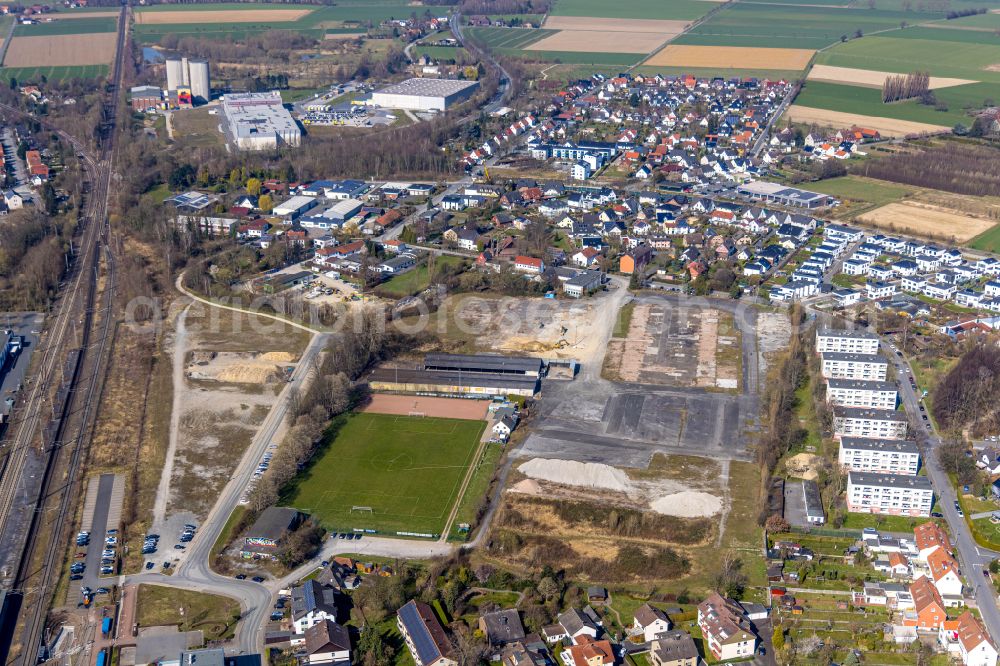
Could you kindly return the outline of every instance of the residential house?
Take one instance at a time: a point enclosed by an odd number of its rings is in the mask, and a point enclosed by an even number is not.
[[[614,648],[608,640],[583,639],[578,643],[567,647],[560,656],[565,666],[613,666],[615,662],[615,655]]]
[[[756,651],[758,637],[753,626],[743,615],[743,611],[737,603],[724,597],[713,591],[698,607],[698,624],[709,649],[716,660],[722,661],[739,658],[751,657]]]
[[[558,616],[556,624],[543,627],[542,632],[547,642],[552,643],[567,639],[574,644],[584,640],[596,640],[599,630],[597,624],[591,616],[577,609],[572,609]]]
[[[966,611],[955,620],[944,622],[939,630],[938,641],[939,645],[950,653],[959,655],[963,666],[996,666],[998,655],[997,648],[979,621],[970,611]]]
[[[700,656],[696,645],[691,635],[683,631],[670,631],[657,636],[650,645],[649,661],[654,666],[697,666],[700,662]]]
[[[432,610],[427,604],[415,600],[411,600],[397,611],[397,626],[417,666],[458,666],[453,654],[452,646],[443,628]]]
[[[546,268],[542,259],[521,255],[517,255],[514,261],[514,270],[523,273],[539,275],[543,273]]]
[[[306,662],[310,665],[322,666],[333,665],[349,666],[350,662],[351,644],[348,630],[343,626],[329,619],[325,619],[305,630],[305,650]]]
[[[641,245],[626,253],[620,258],[619,271],[626,274],[641,273],[652,258],[652,250],[647,246]]]
[[[948,553],[941,549],[936,549],[926,557],[926,566],[935,587],[944,599],[957,599],[959,605],[961,601],[963,584],[959,574],[959,567],[957,561]]]
[[[296,634],[304,634],[306,629],[327,619],[336,621],[337,617],[336,596],[336,591],[331,588],[325,587],[315,580],[310,580],[299,586],[291,589],[291,615],[292,625]]]
[[[499,647],[513,642],[518,642],[525,638],[525,632],[517,609],[504,609],[482,615],[479,619],[479,629],[483,634],[491,648]]]
[[[944,604],[939,593],[930,580],[925,577],[920,577],[909,586],[910,593],[913,599],[914,606],[913,610],[904,613],[901,624],[915,627],[919,630],[938,630],[947,619]]]
[[[671,624],[666,614],[661,610],[652,606],[647,603],[645,603],[635,610],[632,631],[632,635],[641,635],[644,641],[648,642],[670,630]]]

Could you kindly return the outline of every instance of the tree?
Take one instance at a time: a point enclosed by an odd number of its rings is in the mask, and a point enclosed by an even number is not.
[[[547,601],[555,598],[560,594],[561,589],[557,582],[552,577],[544,577],[539,582],[537,586],[537,590]]]
[[[785,640],[784,631],[781,626],[775,626],[772,637],[772,643],[775,650],[780,650],[784,648],[785,644]]]
[[[272,198],[269,194],[264,194],[259,197],[258,202],[258,207],[262,212],[266,213],[270,213],[274,206]]]
[[[715,583],[725,596],[737,600],[741,599],[747,582],[747,576],[742,570],[743,563],[739,557],[732,553],[727,553],[724,559],[721,570],[716,577]]]
[[[630,95],[628,102],[631,107],[635,108],[639,107],[640,103],[640,99],[638,93],[634,92]]]
[[[249,195],[253,196],[257,196],[261,194],[262,184],[259,178],[249,178],[246,184],[246,190]]]
[[[363,666],[390,666],[394,663],[395,649],[383,638],[378,630],[370,624],[366,624],[361,632],[356,650],[361,654]]]

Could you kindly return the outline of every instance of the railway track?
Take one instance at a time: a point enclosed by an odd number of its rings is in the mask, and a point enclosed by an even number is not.
[[[65,532],[74,502],[79,496],[79,472],[88,447],[93,414],[98,403],[112,329],[116,279],[115,258],[108,243],[110,230],[107,212],[115,150],[115,127],[127,49],[126,42],[129,8],[123,4],[119,18],[116,51],[100,131],[100,146],[97,157],[90,155],[81,141],[53,127],[60,137],[73,145],[82,161],[90,188],[86,195],[80,245],[44,344],[41,364],[22,413],[14,415],[18,422],[0,471],[0,534],[10,536],[22,511],[31,511],[17,567],[7,586],[31,595],[33,602],[22,606],[15,643],[21,645],[17,655],[6,663],[26,666],[35,662],[41,642],[53,588],[59,577],[59,565],[66,546]],[[17,500],[40,428],[44,472],[37,484],[37,498],[20,507]],[[106,277],[100,305],[96,304],[102,255]],[[0,104],[0,109],[16,114],[20,111]],[[48,511],[55,510],[52,520],[47,520]]]

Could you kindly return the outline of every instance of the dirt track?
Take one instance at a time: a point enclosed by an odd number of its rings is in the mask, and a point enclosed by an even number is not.
[[[370,402],[363,407],[360,411],[386,414],[409,415],[415,412],[431,417],[452,418],[470,420],[487,420],[487,407],[491,401],[459,398],[443,398],[409,395],[381,394],[377,393],[370,396]]]
[[[14,36],[8,48],[3,63],[3,67],[36,67],[110,64],[114,56],[116,32],[63,35],[25,36]]]
[[[135,12],[135,22],[140,25],[229,23],[249,23],[288,22],[295,21],[312,12],[312,9],[235,9],[231,10],[215,10],[141,11]]]

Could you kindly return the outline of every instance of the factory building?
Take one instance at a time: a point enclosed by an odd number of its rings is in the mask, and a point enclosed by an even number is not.
[[[223,103],[223,111],[226,121],[228,134],[238,148],[245,150],[267,150],[286,145],[296,147],[301,143],[301,131],[289,112],[284,108],[280,94],[276,90],[265,93],[246,93],[226,94]]]
[[[138,86],[130,88],[130,104],[133,111],[142,112],[152,108],[160,108],[162,101],[162,92],[160,88],[155,86]]]
[[[184,103],[188,99],[191,104],[198,103],[206,103],[211,100],[211,92],[209,68],[208,62],[204,60],[190,60],[185,57],[172,57],[166,59],[167,93],[175,93],[179,102]]]
[[[401,109],[417,111],[444,111],[451,106],[472,96],[480,85],[475,81],[425,78],[413,78],[386,87],[373,93],[370,103],[375,106],[393,109]]]

